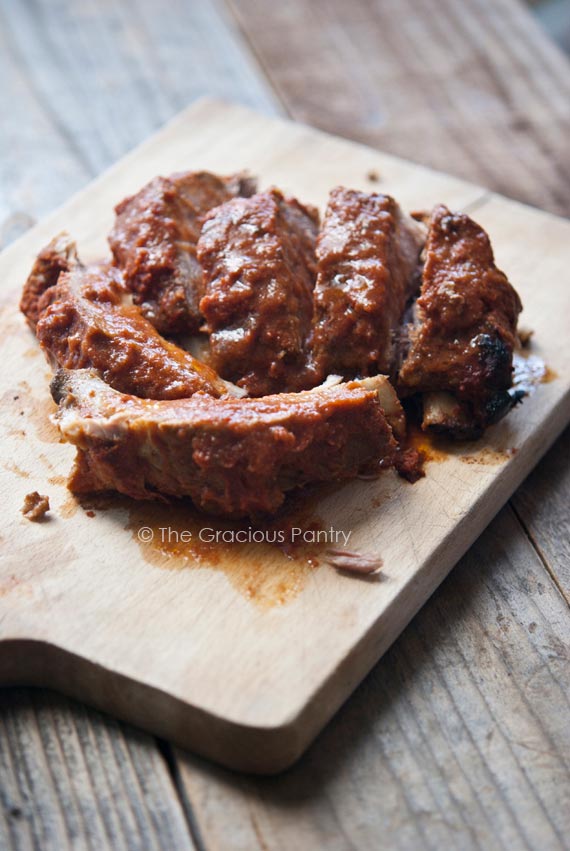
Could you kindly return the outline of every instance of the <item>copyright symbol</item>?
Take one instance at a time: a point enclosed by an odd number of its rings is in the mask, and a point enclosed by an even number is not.
[[[147,543],[152,542],[154,535],[152,528],[148,527],[141,527],[138,531],[137,535],[140,542]]]

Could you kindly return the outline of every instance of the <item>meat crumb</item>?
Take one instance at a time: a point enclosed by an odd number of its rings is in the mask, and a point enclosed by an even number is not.
[[[356,574],[372,576],[378,574],[382,567],[383,563],[381,558],[368,556],[343,550],[328,549],[324,555],[327,563],[338,570]]]
[[[379,182],[380,180],[380,174],[375,170],[370,170],[367,174],[367,179],[371,182]]]
[[[425,459],[423,453],[413,448],[408,448],[404,449],[400,449],[396,458],[395,467],[398,475],[413,484],[425,476],[425,471],[423,465]]]
[[[49,497],[42,495],[35,491],[27,494],[25,497],[23,506],[21,510],[24,516],[30,521],[37,522],[42,520],[50,509]]]

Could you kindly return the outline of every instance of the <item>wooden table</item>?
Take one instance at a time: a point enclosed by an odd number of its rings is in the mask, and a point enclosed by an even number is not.
[[[302,849],[538,849],[570,848],[569,602],[570,598],[570,432],[566,432],[296,767],[279,777],[259,779],[234,775],[50,692],[21,689],[0,691],[0,848],[62,849]],[[515,0],[317,0],[200,2],[196,0],[81,0],[9,0],[0,8],[0,102],[3,132],[0,141],[0,241],[4,246],[201,93],[219,94],[271,113],[281,113],[478,182],[513,197],[564,215],[570,212],[570,65]]]

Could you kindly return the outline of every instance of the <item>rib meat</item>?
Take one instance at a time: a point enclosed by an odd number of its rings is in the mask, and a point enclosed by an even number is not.
[[[162,333],[195,333],[202,322],[198,306],[202,291],[202,273],[196,258],[196,246],[204,217],[209,210],[237,195],[248,195],[255,191],[253,181],[241,175],[222,178],[207,172],[186,172],[153,179],[135,195],[124,200],[116,207],[116,222],[109,239],[115,262],[124,272],[126,285],[150,322]]]
[[[148,401],[115,392],[91,370],[59,371],[52,383],[52,396],[59,403],[58,422],[62,437],[79,448],[69,487],[76,493],[115,490],[141,500],[189,496],[200,509],[229,516],[255,515],[275,512],[283,502],[285,492],[310,482],[338,480],[354,477],[366,467],[393,464],[396,443],[379,397],[387,396],[394,409],[400,408],[391,385],[383,376],[292,394],[283,394],[257,399],[213,399],[203,395],[177,401]]]
[[[395,356],[395,338],[407,303],[419,285],[419,257],[424,237],[424,228],[403,214],[392,197],[338,187],[331,192],[322,228],[317,241],[318,274],[315,292],[315,325],[312,345],[314,362],[320,375],[336,373],[349,377],[391,373]]]
[[[24,286],[20,303],[20,309],[26,317],[30,325],[34,330],[40,314],[40,305],[44,293],[56,284],[60,274],[80,265],[77,254],[75,243],[67,233],[62,232],[40,251]]]
[[[317,382],[306,375],[306,345],[312,318],[312,298],[315,270],[315,244],[318,214],[274,190],[245,199],[235,199],[213,210],[206,219],[198,245],[198,260],[203,266],[205,294],[200,303],[210,334],[211,363],[223,377],[235,382],[253,396],[303,389]]]
[[[516,343],[517,317],[522,308],[518,295],[502,272],[495,266],[492,248],[486,232],[466,215],[450,212],[444,205],[434,207],[430,218],[421,290],[415,309],[415,320],[409,329],[409,350],[400,370],[398,386],[402,395],[424,393],[424,429],[444,431],[462,437],[477,437],[485,427],[505,414],[519,397],[511,391],[513,350]]]
[[[125,290],[119,271],[111,267],[76,267],[73,271],[61,274],[56,285],[45,292],[39,304],[39,316],[36,329],[38,339],[52,364],[71,369],[93,368],[99,370],[106,382],[117,390],[146,398],[175,399],[189,396],[197,392],[220,396],[229,393],[229,386],[211,369],[184,350],[161,337],[143,315],[139,307],[132,304],[130,294]]]

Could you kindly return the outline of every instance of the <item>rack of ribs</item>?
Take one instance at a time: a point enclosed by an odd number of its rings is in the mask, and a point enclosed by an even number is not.
[[[422,428],[465,438],[479,437],[485,427],[501,418],[522,395],[511,389],[513,352],[517,339],[517,317],[522,308],[518,295],[505,276],[495,265],[492,247],[485,231],[465,214],[451,213],[443,204],[435,207],[428,219],[429,228],[425,252],[420,295],[414,307],[414,319],[407,331],[409,346],[398,376],[399,395],[422,394],[423,406]]]
[[[286,492],[310,482],[342,480],[356,476],[360,472],[394,464],[396,445],[388,416],[397,430],[401,423],[401,410],[395,392],[385,377],[379,376],[361,381],[324,386],[305,392],[244,399],[214,399],[199,393],[188,399],[165,401],[146,400],[116,392],[91,370],[59,370],[51,384],[52,394],[59,407],[57,418],[62,438],[79,448],[69,487],[75,493],[115,490],[140,500],[189,496],[201,510],[228,516],[256,516],[275,512],[282,505]]]
[[[425,235],[423,227],[403,214],[393,198],[379,194],[373,194],[337,187],[331,192],[321,231],[317,241],[318,274],[314,296],[315,321],[312,339],[313,360],[319,375],[337,373],[347,377],[363,376],[392,372],[395,358],[395,343],[406,305],[417,289],[419,281],[419,258]]]
[[[140,305],[145,316],[161,333],[195,333],[202,321],[198,306],[202,291],[202,272],[196,257],[196,247],[204,217],[213,208],[238,195],[251,195],[256,189],[252,179],[240,174],[224,178],[202,171],[180,173],[153,179],[136,194],[123,200],[116,208],[116,221],[109,240],[115,263],[123,271],[126,286],[132,293],[136,304]]]
[[[285,197],[277,189],[244,199],[239,198],[217,207],[206,217],[198,245],[197,255],[204,272],[204,295],[200,303],[210,336],[211,362],[220,375],[244,388],[252,396],[303,389],[318,383],[318,378],[307,375],[307,343],[312,323],[314,278],[316,265],[315,246],[319,213]]]
[[[206,172],[188,172],[151,181],[138,193],[119,204],[111,244],[114,262],[83,266],[69,237],[62,233],[40,253],[25,285],[20,306],[57,373],[51,391],[59,406],[58,421],[63,438],[79,448],[70,486],[77,493],[113,489],[141,500],[189,496],[203,510],[231,516],[255,516],[277,511],[288,491],[311,482],[341,480],[391,466],[412,482],[422,475],[419,453],[403,444],[407,425],[399,398],[421,400],[423,429],[472,439],[507,412],[522,394],[512,388],[512,365],[521,301],[503,273],[496,267],[488,236],[474,221],[441,205],[417,221],[405,215],[392,197],[338,187],[331,192],[321,231],[317,211],[273,189],[255,194],[253,182],[240,176],[221,178]],[[210,340],[205,363],[161,334],[194,334]]]

